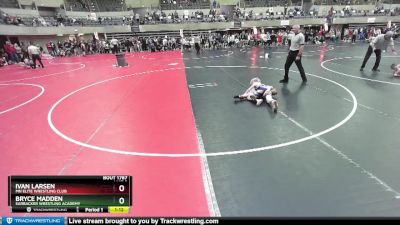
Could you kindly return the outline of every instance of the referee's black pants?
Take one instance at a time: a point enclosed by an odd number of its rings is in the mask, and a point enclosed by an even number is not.
[[[119,49],[117,45],[114,45],[112,49],[112,53],[114,54],[119,53]]]
[[[375,49],[376,60],[373,69],[374,70],[378,69],[380,63],[381,57],[381,49]],[[364,68],[371,55],[372,55],[373,49],[370,45],[369,47],[363,61],[361,68]]]
[[[287,81],[289,80],[288,74],[290,68],[293,63],[294,62],[295,62],[297,66],[300,73],[301,77],[303,81],[307,81],[307,80],[304,69],[301,62],[301,58],[300,56],[300,60],[296,61],[296,57],[299,51],[300,50],[295,50],[297,51],[290,51],[286,60],[285,67],[285,73],[284,80]]]
[[[39,54],[32,54],[32,60],[34,64],[34,68],[36,68],[36,62],[37,60],[40,64],[42,68],[44,68],[41,58]]]
[[[198,54],[200,54],[200,44],[199,43],[195,43],[195,47],[197,55]]]

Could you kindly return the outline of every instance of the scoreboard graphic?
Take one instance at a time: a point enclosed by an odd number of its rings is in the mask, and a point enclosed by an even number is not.
[[[12,212],[18,213],[19,212],[24,213],[28,212],[37,213],[69,213],[128,213],[132,204],[132,176],[9,176],[8,181],[9,193],[8,204]]]

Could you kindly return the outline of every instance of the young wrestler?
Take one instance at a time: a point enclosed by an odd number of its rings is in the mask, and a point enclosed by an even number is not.
[[[234,96],[234,98],[236,98],[240,100],[247,100],[253,102],[258,106],[261,105],[264,100],[270,105],[275,113],[276,113],[278,108],[278,104],[276,100],[272,98],[272,95],[276,95],[277,93],[276,89],[273,87],[268,85],[262,84],[260,79],[257,77],[250,80],[250,87],[241,95]]]

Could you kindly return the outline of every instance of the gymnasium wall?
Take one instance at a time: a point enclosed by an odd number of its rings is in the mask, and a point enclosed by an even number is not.
[[[139,8],[143,7],[147,8],[149,7],[158,8],[160,4],[160,0],[125,0],[127,8]]]
[[[18,0],[21,5],[32,5],[33,2],[37,3],[36,4],[36,6],[43,7],[60,7],[60,5],[64,5],[64,0]]]

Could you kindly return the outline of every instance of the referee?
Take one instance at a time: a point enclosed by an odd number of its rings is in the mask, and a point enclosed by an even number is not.
[[[390,45],[393,53],[397,55],[395,48],[394,49],[393,32],[389,31],[385,33],[387,34],[381,34],[374,38],[371,42],[369,46],[360,69],[362,72],[367,62],[372,54],[372,52],[375,52],[376,58],[374,66],[371,71],[377,72],[381,71],[378,69],[381,59],[381,54],[382,50],[386,50],[389,45]]]
[[[110,44],[112,45],[112,53],[114,54],[119,53],[119,47],[118,49],[119,41],[114,37],[110,40]]]
[[[298,25],[293,25],[292,30],[294,34],[294,35],[291,39],[290,49],[285,65],[285,74],[284,79],[280,80],[280,83],[288,83],[289,81],[288,72],[289,74],[289,69],[293,62],[295,62],[297,66],[303,81],[303,83],[306,83],[307,81],[303,66],[302,67],[301,59],[304,48],[305,39],[304,35],[300,32],[300,26]]]
[[[199,36],[197,34],[194,38],[194,42],[197,55],[201,54],[200,53],[200,49],[201,49],[200,45],[201,41]]]
[[[41,59],[41,52],[39,48],[39,47],[36,46],[31,43],[27,50],[28,50],[28,54],[29,54],[34,64],[33,68],[36,68],[36,61],[38,61],[43,69],[44,67],[44,66]]]

